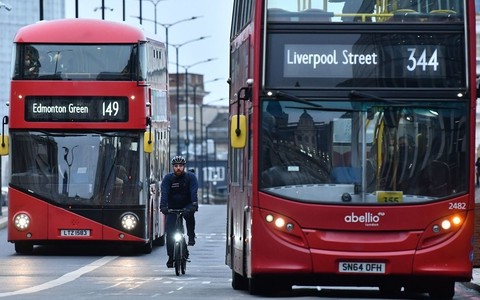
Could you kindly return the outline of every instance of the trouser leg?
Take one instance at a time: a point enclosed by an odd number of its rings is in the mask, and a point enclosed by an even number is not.
[[[176,215],[172,215],[168,214],[170,215],[166,215],[166,238],[167,254],[169,257],[173,257],[173,248],[174,246],[173,233],[175,230]]]
[[[187,235],[190,237],[195,237],[195,219],[194,214],[191,214],[187,216],[184,216],[185,222],[186,220]]]

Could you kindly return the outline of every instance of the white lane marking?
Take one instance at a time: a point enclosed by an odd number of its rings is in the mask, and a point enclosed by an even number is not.
[[[76,270],[66,274],[58,278],[42,284],[35,286],[11,292],[0,293],[0,297],[4,297],[17,295],[28,294],[37,292],[56,287],[72,281],[87,273],[88,273],[112,261],[119,256],[106,256]]]

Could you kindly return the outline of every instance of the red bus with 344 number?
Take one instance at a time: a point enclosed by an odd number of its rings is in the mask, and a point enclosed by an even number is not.
[[[229,175],[226,262],[232,269],[232,285],[234,289],[247,289],[254,294],[289,290],[295,285],[332,286],[374,286],[387,296],[403,292],[430,294],[433,299],[452,299],[457,281],[470,281],[472,272],[474,213],[474,156],[476,85],[475,78],[475,1],[422,0],[410,1],[395,0],[377,1],[329,0],[235,0],[233,8],[230,69],[231,78]]]
[[[154,244],[164,243],[164,219],[159,210],[159,182],[168,170],[169,131],[167,58],[164,44],[134,27],[120,23],[85,19],[65,19],[40,22],[21,28],[15,36],[12,72],[8,142],[10,155],[9,208],[8,240],[13,243],[17,253],[31,253],[36,245],[64,242],[111,242],[134,245],[144,252],[150,253]]]

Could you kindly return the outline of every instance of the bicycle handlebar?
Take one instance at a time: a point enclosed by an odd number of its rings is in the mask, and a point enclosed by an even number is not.
[[[168,209],[168,214],[177,214],[175,215],[183,214],[185,213],[185,209]]]

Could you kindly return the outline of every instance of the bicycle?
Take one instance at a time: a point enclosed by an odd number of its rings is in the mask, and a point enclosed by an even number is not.
[[[174,244],[173,253],[173,259],[175,272],[178,277],[180,274],[184,275],[186,271],[186,262],[187,264],[189,254],[185,237],[183,221],[183,216],[185,212],[184,209],[168,209],[168,213],[176,215],[175,229],[173,233]]]

